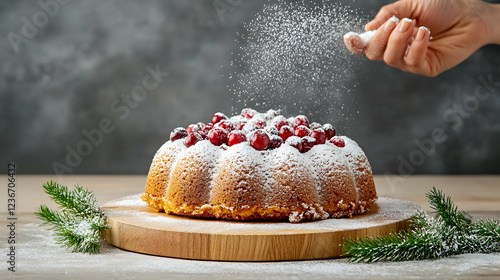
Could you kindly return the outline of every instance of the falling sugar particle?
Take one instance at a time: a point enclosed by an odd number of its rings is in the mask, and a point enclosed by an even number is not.
[[[310,7],[306,4],[294,4],[279,2],[278,4],[266,5],[256,19],[245,25],[247,33],[241,35],[242,51],[231,64],[238,67],[230,78],[236,81],[231,89],[242,107],[257,107],[261,105],[266,109],[272,108],[281,109],[286,113],[307,112],[308,115],[320,115],[331,120],[341,120],[344,111],[350,110],[349,103],[354,102],[353,97],[350,93],[351,89],[356,86],[356,75],[362,67],[357,67],[359,62],[344,46],[343,36],[347,31],[361,29],[361,17],[347,7],[323,3],[319,6]]]

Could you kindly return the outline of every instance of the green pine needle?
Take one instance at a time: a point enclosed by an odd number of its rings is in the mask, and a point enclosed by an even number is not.
[[[470,215],[463,211],[459,211],[457,206],[455,206],[450,196],[445,196],[439,189],[438,191],[434,186],[431,191],[428,193],[426,195],[429,200],[430,206],[449,226],[458,227],[461,229],[465,229],[472,224]]]
[[[411,217],[410,230],[402,231],[398,233],[393,232],[387,236],[345,240],[344,246],[344,255],[350,255],[349,262],[399,261],[434,259],[468,253],[485,253],[500,252],[500,225],[498,221],[492,220],[482,220],[472,223],[470,215],[463,211],[459,211],[449,196],[445,196],[442,192],[434,187],[427,195],[432,208],[438,215],[436,219],[429,217],[422,211]]]
[[[479,251],[483,253],[491,252],[500,252],[500,224],[494,220],[490,219],[482,219],[477,221],[471,229],[471,235],[480,237],[479,241],[480,247]]]
[[[107,223],[107,218],[98,206],[96,198],[92,192],[80,186],[76,185],[74,190],[70,191],[66,186],[59,185],[57,182],[50,181],[43,185],[45,191],[56,203],[60,205],[60,209],[56,211],[49,209],[46,205],[41,205],[35,215],[45,222],[42,224],[50,224],[52,229],[57,233],[56,242],[68,248],[72,248],[73,252],[98,253],[101,246],[100,242],[103,237],[104,231],[110,227]]]

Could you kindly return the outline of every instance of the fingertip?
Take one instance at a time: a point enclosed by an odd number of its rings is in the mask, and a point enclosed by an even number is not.
[[[419,28],[419,32],[420,31],[424,32],[424,35],[426,32],[430,40],[431,36],[430,38],[431,33],[430,29],[425,26],[420,26]]]
[[[405,62],[408,67],[413,68],[422,68],[425,63],[425,59],[429,42],[430,35],[427,28],[423,27],[420,27],[416,36],[415,39],[410,46],[408,53],[405,58]]]
[[[413,32],[415,26],[415,22],[413,19],[407,18],[403,18],[398,24],[398,32],[407,36],[411,36],[411,35]],[[411,33],[408,33],[409,32]]]
[[[408,18],[403,18],[399,23],[391,34],[388,40],[386,51],[384,54],[383,60],[389,65],[396,67],[402,67],[405,63],[405,58],[409,51],[408,47],[411,41],[411,37],[413,32],[414,21]]]
[[[383,25],[386,32],[392,32],[396,27],[399,23],[399,19],[394,16],[393,16],[387,20]]]
[[[383,19],[378,18],[371,21],[365,25],[365,30],[367,31],[371,31],[379,28],[383,26],[384,25],[388,25],[388,23],[394,23],[394,25],[396,25],[400,22],[399,18],[394,15],[391,16]]]
[[[363,54],[365,51],[365,46],[363,42],[359,36],[359,34],[354,33],[350,32],[344,36],[344,42],[348,49],[353,53],[359,55],[359,54]]]
[[[397,24],[399,24],[400,20],[396,15],[391,15],[393,16],[388,19],[396,23]]]
[[[376,30],[372,38],[368,43],[366,47],[365,53],[367,57],[371,60],[381,60],[386,49],[387,43],[389,37],[393,31],[397,24],[394,21],[388,20],[381,26]]]
[[[381,25],[380,21],[378,20],[373,20],[371,21],[365,25],[365,31],[370,31],[378,29]]]

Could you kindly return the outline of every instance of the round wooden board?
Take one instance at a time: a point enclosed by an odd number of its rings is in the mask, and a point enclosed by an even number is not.
[[[155,255],[181,258],[205,260],[244,261],[272,261],[332,258],[341,256],[343,239],[350,238],[385,235],[392,232],[408,228],[408,218],[422,208],[413,202],[391,198],[379,198],[367,213],[350,218],[332,219],[294,224],[287,222],[248,222],[189,218],[157,212],[140,199],[138,194],[107,202],[102,208],[108,217],[111,228],[106,231],[106,239],[111,245],[127,250]]]

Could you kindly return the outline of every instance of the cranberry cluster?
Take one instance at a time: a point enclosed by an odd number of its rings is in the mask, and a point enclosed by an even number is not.
[[[235,119],[230,119],[222,113],[216,113],[213,117],[211,123],[202,123],[192,124],[185,128],[180,127],[173,130],[170,135],[170,140],[175,141],[180,139],[184,139],[185,146],[189,147],[202,140],[209,140],[212,144],[226,148],[243,142],[248,141],[251,146],[257,150],[275,149],[286,143],[296,148],[301,152],[307,152],[314,146],[320,144],[324,144],[328,141],[338,147],[345,147],[345,141],[336,135],[335,128],[330,124],[321,125],[317,123],[310,124],[306,116],[300,115],[294,118],[292,122],[280,115],[276,115],[271,121],[267,121],[253,109],[246,109],[242,111],[242,116]]]

